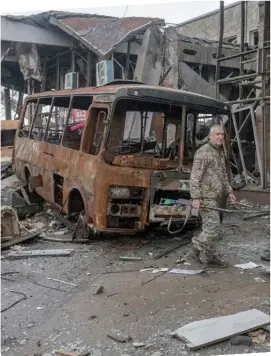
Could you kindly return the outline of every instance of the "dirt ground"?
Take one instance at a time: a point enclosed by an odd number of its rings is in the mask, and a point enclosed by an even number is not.
[[[270,284],[269,275],[264,274],[264,268],[260,267],[245,271],[233,266],[238,263],[254,262],[269,267],[269,263],[261,260],[260,255],[269,245],[270,217],[245,221],[237,214],[225,217],[222,229],[222,238],[218,243],[218,250],[232,265],[226,269],[212,269],[203,274],[186,276],[167,273],[144,285],[142,284],[155,276],[150,271],[140,272],[140,269],[151,267],[167,267],[194,268],[175,263],[188,249],[188,244],[155,261],[153,256],[180,241],[181,236],[175,237],[154,233],[132,237],[122,237],[85,244],[77,244],[46,241],[41,238],[20,245],[24,250],[74,248],[74,254],[69,257],[41,257],[13,260],[5,259],[8,250],[2,252],[2,310],[22,297],[10,291],[24,292],[27,298],[2,313],[2,356],[48,356],[55,355],[55,350],[74,352],[90,351],[90,355],[101,356],[167,356],[185,355],[202,356],[270,351],[269,341],[251,346],[232,346],[228,340],[193,352],[186,348],[185,344],[170,335],[176,329],[192,321],[231,314],[254,308],[270,314],[270,301],[269,296]],[[108,333],[119,333],[132,339],[123,344],[107,337]],[[132,262],[120,261],[119,256],[134,256],[141,257],[142,261]],[[40,214],[32,219],[36,225],[49,224],[49,220],[44,220],[44,215]],[[96,296],[92,294],[94,285],[104,285],[104,291]],[[75,286],[49,280],[48,277],[76,284]],[[145,345],[136,349],[132,342],[141,342]],[[263,281],[255,281],[255,277],[260,277]]]

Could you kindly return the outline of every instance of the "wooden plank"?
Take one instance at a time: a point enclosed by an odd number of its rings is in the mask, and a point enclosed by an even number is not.
[[[18,251],[13,251],[9,253],[6,257],[9,259],[18,259],[22,258],[39,257],[48,257],[67,256],[71,256],[75,250],[71,249],[58,249],[56,250],[38,250]]]
[[[189,349],[193,350],[225,340],[235,335],[242,334],[269,324],[270,322],[270,316],[256,309],[252,309],[250,310],[230,315],[197,321],[188,324],[176,330],[172,335],[185,342],[186,342]]]
[[[24,236],[15,237],[15,238],[9,241],[2,243],[1,244],[1,250],[4,250],[10,247],[11,246],[22,243],[23,242],[39,236],[39,234],[44,230],[28,234]]]

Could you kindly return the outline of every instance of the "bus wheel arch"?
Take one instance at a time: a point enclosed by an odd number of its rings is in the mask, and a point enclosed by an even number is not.
[[[84,211],[84,215],[87,215],[87,204],[86,199],[83,193],[79,188],[75,187],[71,189],[68,196],[69,196],[68,201],[68,213],[71,214],[76,213],[80,213]]]

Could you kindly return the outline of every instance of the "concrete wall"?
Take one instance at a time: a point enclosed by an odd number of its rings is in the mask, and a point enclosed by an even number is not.
[[[201,39],[218,40],[219,38],[219,23],[220,15],[219,11],[217,11],[203,17],[183,23],[180,27],[177,28],[178,33],[188,36],[203,38]],[[224,8],[224,39],[231,36],[237,35],[237,42],[240,43],[240,38],[241,32],[240,28],[241,20],[241,7],[240,3],[233,5]],[[247,1],[247,37],[245,42],[249,42],[249,32],[258,29],[259,17],[258,1]]]

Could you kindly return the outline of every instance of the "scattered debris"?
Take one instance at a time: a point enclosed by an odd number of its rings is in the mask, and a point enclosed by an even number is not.
[[[236,264],[235,267],[240,268],[245,270],[248,269],[252,269],[258,267],[260,267],[260,265],[258,265],[252,262],[248,262],[250,263],[238,264]]]
[[[118,258],[120,259],[118,260],[125,261],[142,261],[142,258],[140,257],[134,257],[126,256],[122,256]]]
[[[65,284],[67,284],[73,286],[78,287],[78,285],[68,282],[52,278],[48,277],[45,277],[49,280],[50,280]]]
[[[5,256],[9,259],[12,259],[25,258],[45,256],[45,257],[66,256],[70,256],[73,254],[74,250],[72,249],[59,249],[57,250],[39,250],[19,251],[13,251],[6,255],[8,256]]]
[[[97,316],[96,315],[92,315],[87,319],[89,320],[93,320],[97,318]]]
[[[150,356],[162,356],[162,353],[159,351],[157,351],[155,352]]]
[[[257,283],[258,282],[266,283],[267,282],[263,279],[259,277],[255,277],[254,279]]]
[[[270,211],[267,211],[263,212],[251,215],[247,215],[243,217],[244,222],[245,221],[255,219],[259,217],[269,216],[270,215]]]
[[[250,346],[252,345],[252,341],[251,337],[250,337],[246,335],[239,335],[235,336],[230,339],[230,343],[233,345],[239,345]]]
[[[55,242],[70,243],[88,243],[91,241],[88,239],[72,239],[72,237],[68,238],[56,238],[52,236],[47,236],[45,235],[41,237],[44,239],[42,240]],[[61,230],[61,236],[62,234],[63,230],[62,232]],[[65,235],[64,233],[63,235]]]
[[[266,337],[267,337],[266,331],[265,331],[261,329],[253,331],[252,330],[249,334],[249,335],[252,339],[252,343],[258,344],[263,343],[266,341]]]
[[[158,268],[156,269],[152,269],[154,270],[150,273],[154,274],[162,272],[166,272],[170,269],[168,268]]]
[[[200,274],[206,271],[202,270],[204,269],[198,270],[193,270],[177,269],[173,269],[168,273],[176,274],[191,275],[195,275]]]
[[[27,298],[26,294],[22,292],[18,292],[16,291],[10,290],[10,292],[15,293],[23,296],[21,297],[23,298],[21,298],[13,303],[9,306],[1,310],[1,313],[8,310],[23,300],[27,299]]]
[[[53,235],[56,236],[61,236],[65,235],[70,231],[67,229],[63,229],[65,230],[59,230],[54,232]]]
[[[246,333],[247,332],[269,324],[270,320],[269,315],[266,314],[256,309],[252,309],[250,310],[230,315],[197,321],[188,324],[176,330],[172,335],[187,343],[187,345],[191,350],[195,350],[205,346],[219,342],[227,339],[238,334]]]
[[[1,209],[1,242],[3,241],[3,237],[7,237],[12,238],[17,236],[20,235],[20,230],[18,222],[18,217],[16,212],[12,207],[6,206],[2,206]]]
[[[154,269],[152,268],[143,268],[145,269],[141,269],[140,272],[151,271]]]
[[[176,245],[168,248],[164,251],[160,253],[155,256],[154,257],[155,260],[160,258],[179,248],[180,247],[185,245],[191,242],[190,239],[188,240],[183,240]],[[188,235],[184,235],[186,236],[184,237],[188,237],[189,236]],[[190,237],[192,237],[192,235],[189,235]]]
[[[77,353],[64,351],[55,351],[55,355],[60,356],[81,356]]]
[[[267,261],[270,262],[270,250],[265,250],[263,254],[262,253],[261,258],[263,261]]]
[[[95,295],[102,293],[104,290],[104,286],[100,285],[96,286],[93,286],[93,290],[92,294]]]
[[[136,349],[137,348],[144,347],[145,345],[145,343],[141,342],[134,342],[133,345]]]
[[[3,243],[1,243],[1,250],[7,249],[8,248],[13,245],[18,244],[31,239],[34,238],[38,237],[41,232],[36,232],[34,233],[30,233],[26,235],[17,237],[9,241],[7,241]]]
[[[121,335],[119,332],[118,334],[114,333],[108,333],[107,336],[111,339],[118,342],[123,343],[125,343],[133,340],[132,339],[131,337],[126,335]]]

